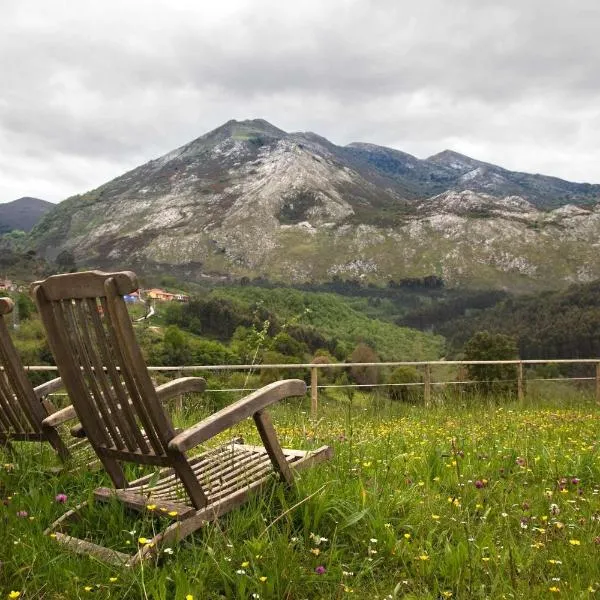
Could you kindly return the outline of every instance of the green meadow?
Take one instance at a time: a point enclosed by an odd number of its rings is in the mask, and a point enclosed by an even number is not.
[[[237,599],[424,598],[592,598],[600,594],[600,486],[599,449],[600,411],[591,395],[560,382],[541,390],[530,389],[526,400],[469,396],[437,397],[432,408],[392,401],[371,393],[322,394],[317,420],[310,417],[308,398],[288,400],[273,410],[273,419],[283,446],[307,449],[330,444],[336,453],[331,461],[301,473],[289,490],[275,480],[265,493],[178,544],[163,549],[156,561],[125,570],[67,552],[42,531],[57,517],[80,502],[90,500],[93,488],[111,484],[102,471],[76,468],[53,475],[50,469],[58,465],[49,448],[18,443],[12,455],[2,451],[0,476],[0,598],[40,599],[115,598],[176,600],[233,598]],[[161,523],[151,510],[142,516],[109,504],[84,509],[76,534],[123,551],[134,553]],[[210,414],[209,395],[186,397],[174,420],[184,427]],[[241,435],[250,443],[259,441],[251,420],[229,431],[228,437]]]

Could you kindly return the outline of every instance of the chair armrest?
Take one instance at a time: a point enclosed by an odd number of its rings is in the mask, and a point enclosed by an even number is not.
[[[41,399],[63,387],[62,381],[61,377],[58,377],[42,384],[34,388],[34,392],[37,398],[41,400]]]
[[[53,428],[69,420],[73,419],[77,417],[74,407],[71,405],[55,412],[43,420],[42,423],[44,426]]]
[[[173,438],[169,443],[169,449],[181,452],[186,451],[209,439],[235,424],[272,404],[277,402],[284,398],[292,396],[303,396],[306,392],[306,385],[303,380],[291,379],[277,382],[267,385],[213,414],[194,426],[187,429]]]
[[[160,401],[163,402],[175,396],[192,392],[203,392],[206,386],[206,381],[200,377],[182,377],[159,386],[155,388]]]

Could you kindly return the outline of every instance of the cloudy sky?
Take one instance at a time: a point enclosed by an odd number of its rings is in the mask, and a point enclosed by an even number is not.
[[[230,119],[263,118],[288,131],[312,130],[341,145],[360,140],[395,147],[422,158],[447,148],[512,169],[556,175],[571,180],[600,183],[599,145],[600,137],[600,43],[600,2],[593,0],[305,0],[296,3],[279,0],[101,0],[0,0],[0,203],[29,195],[55,201],[89,190],[127,170],[183,144]]]

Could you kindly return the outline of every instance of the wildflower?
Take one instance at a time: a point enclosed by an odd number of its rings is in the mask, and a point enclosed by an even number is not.
[[[148,539],[144,537],[140,537],[139,539],[138,537],[138,543],[141,545],[146,545],[149,541]]]
[[[84,589],[86,592],[91,592],[93,589],[93,587],[91,586],[85,586]]]
[[[20,518],[27,518],[28,516],[28,512],[24,510],[23,510],[16,512],[16,516]]]
[[[432,514],[431,516],[433,520],[438,520],[440,519],[440,515]]]
[[[313,548],[309,551],[312,553],[316,556],[319,556],[320,552],[320,549],[318,548]]]
[[[476,480],[474,483],[474,484],[477,489],[481,489],[482,488],[486,486],[482,480]]]
[[[174,551],[171,547],[167,547],[163,549],[163,553],[170,555],[171,555],[175,552]]]
[[[391,528],[391,523],[385,523],[384,526],[386,528]]]
[[[345,593],[353,593],[354,591],[353,589],[345,585],[344,586],[343,588]]]
[[[315,572],[317,575],[321,575],[325,573],[326,571],[325,567],[322,565],[320,565],[315,568]]]
[[[354,576],[354,572],[344,571],[342,571],[343,576]]]
[[[191,594],[187,594],[185,598],[185,600],[194,600],[193,595]]]
[[[367,468],[371,466],[372,462],[370,461],[365,461],[367,462],[363,462],[363,467]]]
[[[410,540],[411,536],[411,534],[409,533],[405,533],[403,536],[405,539]]]
[[[378,540],[374,538],[370,538],[370,542],[373,543],[377,543]]]
[[[443,598],[452,598],[453,594],[451,591],[447,590],[440,593]]]
[[[249,561],[245,561],[241,563],[241,567],[244,568],[250,567],[248,566],[250,565]]]
[[[9,595],[8,593],[8,598],[13,599],[19,598],[21,594],[21,592],[19,591],[10,591]]]
[[[582,544],[581,543],[580,540],[575,539],[571,539],[570,538],[569,543],[574,546],[578,546]]]
[[[418,557],[420,561],[425,561],[429,560],[430,556],[426,554],[423,554]]]
[[[176,517],[178,514],[178,512],[176,511],[169,511],[168,514],[168,516],[172,517]]]
[[[67,495],[63,493],[60,493],[55,496],[55,501],[58,503],[62,504],[66,503],[67,499],[68,499]]]
[[[236,569],[236,574],[241,575],[243,575],[247,572],[243,569],[238,569],[237,571]]]
[[[555,516],[559,515],[560,513],[560,509],[558,505],[554,503],[553,503],[551,504],[550,505],[550,513]]]
[[[153,511],[157,508],[156,504],[148,504],[146,507],[147,510],[149,511]]]
[[[110,583],[114,583],[119,579],[116,577],[110,577],[109,580]]]
[[[553,586],[549,588],[549,591],[554,593],[558,593],[560,592],[560,588],[556,586]]]
[[[265,576],[260,576],[259,579],[260,582],[263,583],[267,581],[267,577]]]
[[[309,536],[316,546],[323,542],[329,542],[328,538],[323,537],[318,535],[311,532]]]
[[[574,485],[576,485],[580,483],[580,479],[576,477],[575,477],[571,479],[571,483]]]

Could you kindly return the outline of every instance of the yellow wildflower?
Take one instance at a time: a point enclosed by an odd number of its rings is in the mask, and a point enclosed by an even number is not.
[[[19,591],[12,591],[8,594],[8,598],[13,599],[19,598],[21,594],[21,592]]]
[[[569,543],[574,546],[578,546],[582,544],[581,543],[580,540],[575,539],[571,539],[570,538]]]

